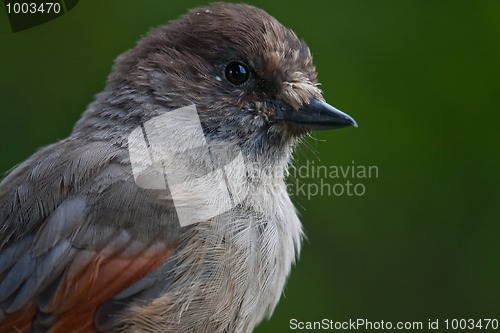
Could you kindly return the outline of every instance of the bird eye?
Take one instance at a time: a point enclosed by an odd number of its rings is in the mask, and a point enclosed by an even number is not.
[[[235,85],[239,86],[247,82],[250,77],[250,73],[247,65],[241,62],[237,61],[232,61],[225,66],[224,73],[226,80]]]

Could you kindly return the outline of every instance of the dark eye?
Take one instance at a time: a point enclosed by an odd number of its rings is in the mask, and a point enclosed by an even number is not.
[[[243,84],[248,81],[250,77],[250,73],[247,65],[241,62],[237,61],[232,61],[227,64],[224,69],[224,73],[226,80],[235,85],[239,86]]]

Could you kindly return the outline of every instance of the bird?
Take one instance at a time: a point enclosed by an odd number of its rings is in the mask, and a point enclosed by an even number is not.
[[[252,332],[261,321],[270,317],[278,303],[292,266],[299,254],[303,235],[302,226],[286,188],[286,175],[295,149],[312,131],[357,126],[354,119],[326,102],[320,89],[310,50],[304,41],[263,10],[246,4],[216,3],[192,9],[182,16],[150,31],[132,48],[116,58],[104,89],[95,96],[67,138],[40,149],[8,173],[0,184],[0,332],[221,332]]]

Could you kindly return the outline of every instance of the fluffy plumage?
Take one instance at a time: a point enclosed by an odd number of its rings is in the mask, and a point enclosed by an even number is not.
[[[152,31],[133,48],[117,58],[105,89],[87,109],[67,139],[42,149],[12,171],[0,184],[0,332],[250,332],[266,315],[270,315],[278,302],[294,259],[300,249],[301,225],[286,191],[284,177],[294,144],[307,132],[307,127],[277,120],[278,105],[286,104],[296,111],[314,99],[322,100],[309,50],[293,33],[263,11],[250,6],[220,3],[190,11],[187,15]],[[207,143],[216,149],[219,144],[238,146],[247,167],[247,180],[238,190],[247,193],[245,199],[233,208],[206,221],[184,227],[180,227],[170,192],[140,188],[134,181],[126,140],[131,131],[153,118],[176,108],[196,104]],[[234,59],[246,64],[251,72],[251,80],[245,86],[235,86],[224,78],[224,66]],[[164,138],[180,145],[184,140],[183,129],[174,127]],[[187,156],[183,167],[195,173],[200,171],[199,157]],[[216,196],[208,189],[206,196]]]

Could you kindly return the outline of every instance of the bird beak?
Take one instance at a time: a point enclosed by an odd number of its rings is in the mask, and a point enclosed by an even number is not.
[[[278,120],[303,126],[310,130],[317,130],[336,129],[348,126],[358,127],[356,122],[353,118],[332,106],[324,101],[314,98],[309,103],[302,106],[298,109],[295,109],[281,100],[275,102],[276,110],[276,120]]]

